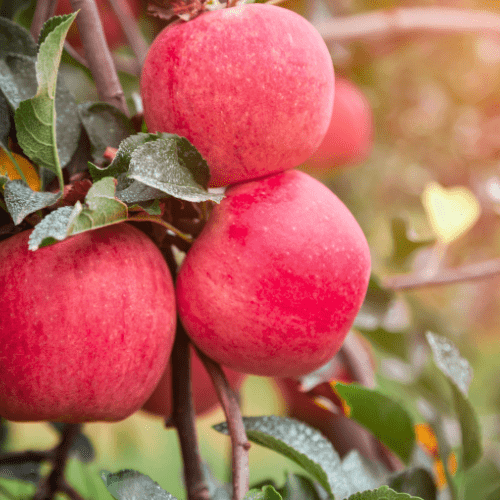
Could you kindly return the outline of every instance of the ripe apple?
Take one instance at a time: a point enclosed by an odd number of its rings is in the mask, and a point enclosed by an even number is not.
[[[285,377],[303,375],[322,366],[339,350],[361,306],[367,289],[370,271],[370,253],[364,234],[353,216],[342,202],[325,186],[305,173],[295,170],[285,172],[230,187],[221,203],[214,208],[205,227],[188,252],[179,271],[176,288],[176,294],[180,319],[193,342],[211,358],[234,370],[257,375]]]
[[[327,130],[331,115],[334,93],[334,71],[328,49],[319,34],[309,22],[294,12],[276,6],[253,3],[204,13],[191,21],[167,27],[160,33],[151,46],[142,70],[141,87],[145,121],[150,131],[174,133],[187,138],[201,153],[211,168],[211,187],[222,186],[275,173],[298,166],[317,149]]]
[[[193,348],[191,348],[191,367],[192,391],[196,415],[200,416],[214,409],[218,404],[218,398],[210,377],[202,362],[196,354]],[[142,409],[155,415],[168,419],[172,413],[172,384],[171,365],[169,363],[159,383],[153,393],[143,406]],[[223,369],[230,384],[234,390],[239,390],[245,375],[229,369]]]
[[[126,38],[121,26],[118,18],[113,10],[109,0],[95,0],[99,11],[101,21],[105,34],[106,40],[110,49],[113,50],[126,43]],[[73,23],[68,33],[67,38],[68,42],[76,49],[82,49],[82,44],[76,23]],[[56,8],[55,15],[69,14],[73,11],[70,0],[59,0]],[[139,18],[142,9],[140,0],[120,0],[126,2],[135,19]]]
[[[175,334],[176,312],[173,282],[167,266],[159,250],[147,236],[131,225],[119,224],[79,234],[56,244],[33,252],[28,249],[29,231],[22,232],[0,243],[0,397],[0,416],[13,421],[58,421],[63,422],[116,421],[124,419],[140,408],[155,388],[169,359]]]
[[[306,160],[304,166],[313,170],[326,170],[331,168],[345,166],[363,161],[370,153],[373,143],[373,116],[370,104],[360,89],[353,83],[347,79],[337,78],[335,82],[335,99],[330,124],[325,136],[319,147],[311,157]]]

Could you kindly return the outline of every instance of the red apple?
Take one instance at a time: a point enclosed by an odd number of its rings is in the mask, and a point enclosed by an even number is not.
[[[330,124],[322,143],[312,156],[303,165],[313,170],[324,170],[336,167],[340,167],[360,162],[367,158],[371,151],[373,143],[373,113],[369,102],[360,89],[353,83],[345,79],[337,78],[335,82],[335,99]]]
[[[141,87],[145,120],[150,132],[167,132],[186,137],[207,160],[211,173],[210,186],[223,186],[297,167],[316,150],[325,134],[330,120],[334,93],[334,74],[331,57],[323,40],[311,24],[298,14],[276,6],[261,4],[244,4],[236,7],[207,12],[190,21],[165,28],[152,44],[142,70]]]
[[[149,238],[139,230],[127,224],[119,224],[79,234],[56,244],[33,252],[28,249],[29,231],[20,233],[0,243],[0,385],[0,416],[13,421],[58,421],[65,422],[116,421],[124,419],[140,408],[152,393],[168,362],[174,340],[176,320],[175,296],[171,275],[161,253]]]
[[[209,375],[199,357],[195,353],[194,349],[191,348],[192,355],[191,358],[192,363],[191,367],[192,391],[196,415],[200,416],[216,408],[218,404],[218,398]],[[167,419],[171,416],[172,410],[172,386],[171,365],[169,363],[159,383],[153,393],[143,406],[142,409],[148,412]],[[240,387],[245,375],[228,369],[224,369],[225,374],[232,388],[237,391]]]
[[[345,206],[327,187],[303,172],[292,170],[228,188],[224,200],[213,210],[205,227],[188,252],[179,271],[176,290],[180,319],[193,342],[211,358],[232,369],[251,374],[282,377],[303,375],[322,366],[339,350],[364,299],[370,272],[370,253],[364,234],[353,216]]]
[[[113,50],[126,43],[126,38],[121,26],[118,18],[113,10],[109,0],[96,0],[97,5],[108,45]],[[67,38],[68,42],[76,49],[81,49],[82,44],[76,23],[73,23],[68,33]],[[123,6],[130,10],[135,19],[139,18],[142,9],[141,0],[119,0],[127,4]],[[56,8],[55,15],[69,14],[73,11],[70,0],[59,0]]]

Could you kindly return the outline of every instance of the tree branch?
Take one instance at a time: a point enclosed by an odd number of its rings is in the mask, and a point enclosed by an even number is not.
[[[76,18],[77,25],[85,52],[85,58],[88,64],[96,85],[99,98],[102,101],[112,104],[128,116],[128,109],[123,90],[116,71],[112,57],[105,39],[104,33],[97,8],[94,0],[70,0],[73,11],[81,9]]]
[[[399,275],[389,276],[382,279],[382,287],[395,290],[405,290],[433,286],[438,286],[456,283],[460,282],[477,280],[489,278],[500,274],[500,259],[489,260],[456,268],[438,270],[430,276],[424,272],[412,273]]]
[[[51,17],[53,17],[55,12],[58,0],[38,0],[36,4],[34,15],[31,25],[30,30],[31,34],[35,40],[38,40],[39,35],[44,23]]]
[[[242,418],[238,400],[219,364],[215,362],[207,356],[201,350],[196,349],[198,354],[211,378],[226,417],[227,423],[232,445],[233,496],[233,500],[242,500],[249,489],[249,459],[248,452],[250,448]]]
[[[495,13],[481,10],[475,10],[471,11],[462,9],[441,7],[417,7],[413,8],[399,8],[383,10],[350,16],[333,18],[331,20],[316,24],[315,27],[326,41],[348,41],[373,37],[387,37],[420,31],[443,33],[492,32],[496,33],[500,32],[500,15]]]
[[[195,411],[192,397],[190,360],[189,340],[178,318],[175,340],[171,358],[172,374],[173,410],[172,419],[177,429],[184,465],[184,476],[188,500],[210,500],[208,490],[203,471],[195,424]]]

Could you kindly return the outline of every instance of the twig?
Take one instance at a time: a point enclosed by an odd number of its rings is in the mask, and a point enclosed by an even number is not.
[[[128,109],[123,90],[116,71],[112,57],[105,39],[104,33],[97,8],[94,0],[70,0],[73,11],[81,9],[76,19],[80,35],[85,52],[85,59],[86,59],[95,82],[98,94],[100,100],[112,104],[128,116]]]
[[[179,320],[178,321],[174,345],[171,358],[172,372],[173,411],[172,418],[177,430],[184,464],[184,476],[188,500],[210,500],[209,494],[203,471],[195,424],[195,411],[192,397],[190,365],[190,357],[189,340]]]
[[[62,435],[62,439],[54,451],[53,462],[54,466],[53,469],[46,479],[40,484],[32,500],[52,500],[55,494],[63,488],[70,486],[65,483],[64,474],[69,452],[74,440],[81,430],[82,424],[67,424]]]
[[[460,282],[478,280],[493,277],[500,274],[500,259],[489,260],[452,269],[445,269],[439,270],[431,276],[423,272],[390,276],[382,279],[382,284],[384,288],[395,290],[405,290],[433,286],[438,286]]]
[[[392,36],[419,31],[444,33],[489,32],[500,33],[500,15],[492,12],[477,10],[472,11],[454,8],[438,7],[417,7],[413,8],[398,8],[387,10],[382,10],[345,17],[339,17],[314,25],[325,40],[347,41],[364,38]]]
[[[141,68],[148,51],[148,46],[141,34],[138,28],[138,24],[135,22],[134,15],[128,2],[124,0],[109,0],[113,10],[118,18],[121,26],[127,38],[129,44],[139,63]]]
[[[237,397],[228,382],[219,364],[208,357],[201,351],[197,349],[197,353],[210,376],[225,414],[232,443],[233,500],[242,500],[249,488],[249,458],[248,454],[250,447],[247,437]]]
[[[36,4],[35,10],[33,18],[30,29],[31,34],[34,39],[37,40],[44,23],[51,17],[54,15],[56,8],[58,0],[38,0]]]
[[[17,452],[2,453],[0,456],[0,466],[4,466],[15,465],[32,462],[37,462],[50,461],[54,459],[54,450],[44,451],[29,451]]]

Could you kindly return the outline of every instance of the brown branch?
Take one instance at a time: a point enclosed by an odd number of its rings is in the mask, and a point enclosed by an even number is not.
[[[325,40],[348,41],[365,38],[394,36],[413,32],[422,31],[438,33],[500,32],[500,15],[492,12],[477,10],[472,11],[454,8],[438,7],[417,7],[413,8],[398,8],[365,13],[346,17],[339,17],[314,25]]]
[[[44,451],[28,451],[30,450],[22,452],[14,452],[4,453],[0,454],[0,466],[5,466],[14,465],[32,462],[38,462],[49,461],[53,460],[54,456],[54,450]]]
[[[38,0],[36,4],[35,10],[33,18],[30,29],[31,34],[34,39],[37,40],[44,23],[51,17],[55,16],[54,15],[58,0]]]
[[[226,377],[219,364],[208,357],[201,351],[197,349],[197,353],[210,376],[225,414],[232,443],[233,500],[242,500],[249,489],[249,458],[248,454],[250,447],[247,437],[237,397],[228,382]]]
[[[80,9],[80,11],[76,18],[78,28],[84,49],[86,59],[95,82],[99,98],[102,101],[112,104],[128,116],[128,109],[123,90],[116,71],[112,57],[107,44],[96,4],[94,0],[70,0],[73,11]]]
[[[40,484],[32,500],[52,500],[57,492],[63,488],[67,488],[68,486],[64,478],[64,473],[70,449],[75,439],[81,431],[82,424],[67,424],[62,435],[61,441],[54,451],[53,456],[53,469],[46,479]]]
[[[422,272],[405,274],[386,277],[382,279],[382,287],[395,290],[405,290],[433,286],[438,286],[468,281],[478,280],[493,277],[500,274],[500,259],[489,260],[456,268],[439,270],[430,276]]]
[[[209,494],[203,471],[195,424],[195,411],[192,397],[191,380],[191,359],[189,345],[189,340],[178,318],[175,340],[171,358],[172,374],[173,410],[172,419],[177,429],[184,465],[184,476],[188,500],[209,500]]]
[[[142,67],[142,65],[148,52],[148,46],[139,29],[132,10],[128,2],[124,0],[109,0],[113,10],[118,18],[121,26],[125,34],[129,44],[139,63],[139,67]]]

